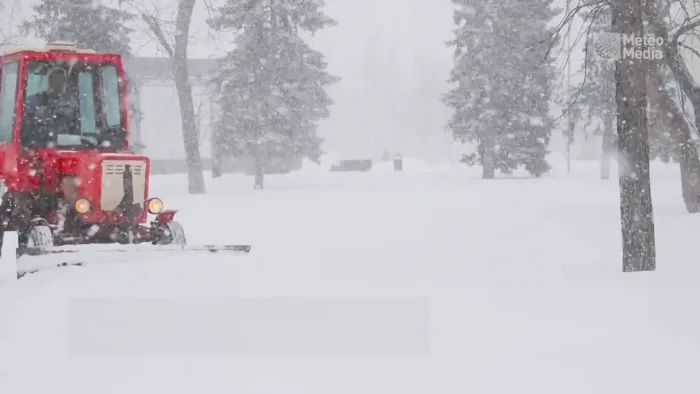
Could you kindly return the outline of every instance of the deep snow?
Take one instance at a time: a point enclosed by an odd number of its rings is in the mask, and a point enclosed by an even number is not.
[[[659,269],[652,273],[622,273],[617,180],[599,181],[596,163],[574,163],[574,173],[566,174],[561,165],[544,179],[479,180],[478,172],[457,168],[435,168],[407,160],[404,173],[393,173],[387,163],[368,173],[332,173],[308,168],[296,174],[267,177],[265,191],[253,191],[251,177],[231,176],[209,182],[209,195],[189,196],[181,175],[155,177],[152,190],[170,206],[183,210],[177,216],[187,230],[190,243],[252,243],[250,256],[200,254],[135,257],[128,263],[58,269],[35,274],[0,289],[0,394],[165,393],[460,393],[696,393],[700,388],[696,377],[700,321],[695,315],[700,296],[696,246],[700,218],[686,214],[680,196],[677,170],[672,166],[654,165],[653,183]]]

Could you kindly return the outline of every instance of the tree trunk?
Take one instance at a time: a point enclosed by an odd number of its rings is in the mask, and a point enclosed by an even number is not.
[[[210,99],[209,117],[209,121],[211,153],[211,170],[213,178],[220,178],[223,174],[223,166],[221,142],[221,138],[214,119],[215,102],[214,99]]]
[[[700,159],[691,136],[691,130],[682,111],[663,84],[663,75],[657,70],[649,74],[650,89],[657,92],[656,115],[659,125],[667,128],[676,146],[675,155],[679,163],[681,178],[682,194],[688,213],[700,213]]]
[[[616,66],[616,92],[619,165],[619,175],[623,268],[624,272],[655,270],[656,263],[655,236],[650,179],[650,164],[648,143],[646,85],[647,62],[630,59],[621,59]],[[614,0],[612,9],[613,13],[613,31],[628,37],[633,35],[641,38],[644,34],[641,0]]]
[[[663,50],[663,55],[667,65],[671,70],[682,91],[691,102],[693,107],[695,118],[695,126],[700,131],[700,94],[695,86],[695,82],[678,50],[678,43],[673,39],[669,37],[667,27],[662,23],[657,23],[654,25],[657,35],[664,41]]]
[[[571,173],[572,167],[572,146],[574,142],[574,137],[575,123],[572,119],[568,119],[568,127],[566,133],[566,145],[567,167],[567,173]]]
[[[262,160],[256,157],[254,161],[255,171],[254,189],[257,190],[261,190],[265,187],[263,187],[264,175],[263,169]]]
[[[187,62],[188,38],[192,14],[196,0],[179,0],[177,17],[176,22],[175,43],[173,48],[167,39],[159,23],[158,19],[153,16],[142,14],[142,18],[152,31],[157,39],[172,61],[176,87],[178,94],[181,116],[182,132],[188,169],[188,189],[190,194],[202,194],[206,192],[202,170],[202,165],[199,148],[199,132],[197,125],[192,94],[192,88],[190,83]]]
[[[187,63],[188,38],[191,19],[196,0],[180,0],[176,23],[175,44],[172,58],[174,70],[175,82],[178,94],[181,116],[183,138],[188,168],[188,189],[190,194],[202,194],[206,192],[202,170],[202,165],[199,148],[199,131],[196,124],[196,119],[192,94],[192,88],[189,78]]]
[[[700,213],[700,160],[695,146],[692,141],[690,128],[686,121],[682,109],[677,106],[666,90],[663,106],[659,111],[666,114],[666,118],[670,123],[672,136],[678,147],[677,156],[681,173],[682,192],[688,213]],[[693,106],[696,128],[700,131],[700,96],[695,86],[695,82],[678,50],[676,37],[670,38],[664,22],[658,21],[654,25],[656,34],[664,41],[663,53],[666,64],[672,72],[681,89],[682,93],[686,96]]]
[[[495,148],[491,136],[487,136],[484,140],[480,145],[480,147],[482,150],[481,154],[482,168],[482,179],[495,179]]]
[[[610,165],[611,159],[615,157],[614,137],[613,126],[612,122],[604,121],[603,127],[601,160],[600,164],[601,178],[602,180],[606,180],[610,179]]]
[[[210,122],[212,128],[210,133],[211,145],[211,170],[213,178],[218,178],[222,177],[223,173],[223,157],[221,136],[219,131],[213,126],[215,122]]]
[[[223,163],[219,147],[214,143],[212,143],[211,161],[212,175],[213,178],[218,178],[222,177],[223,173]]]
[[[691,130],[683,114],[680,109],[667,92],[665,92],[666,97],[662,103],[660,110],[664,112],[668,122],[671,135],[676,145],[676,156],[679,163],[681,178],[682,194],[688,213],[696,213],[700,212],[700,167],[700,162],[694,141],[691,136]]]
[[[131,142],[130,140],[131,151],[139,154],[143,153],[143,142],[141,125],[142,127],[141,104],[141,93],[142,87],[137,85],[131,80],[129,96],[130,100],[129,110],[130,120]]]

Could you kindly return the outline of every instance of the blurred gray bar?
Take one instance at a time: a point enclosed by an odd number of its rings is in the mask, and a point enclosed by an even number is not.
[[[206,298],[85,298],[71,300],[68,305],[66,335],[68,349],[73,355],[94,356],[203,356],[304,357],[417,357],[430,355],[431,319],[430,301],[417,299],[355,298],[305,298],[279,297],[275,298],[246,298],[228,299]]]

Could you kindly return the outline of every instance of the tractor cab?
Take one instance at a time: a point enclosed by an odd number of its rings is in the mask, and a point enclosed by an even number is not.
[[[123,124],[118,65],[100,58],[93,59],[86,57],[82,59],[41,59],[26,62],[23,75],[25,82],[19,131],[20,146],[28,148],[89,149],[119,151],[125,148],[126,136]]]
[[[65,239],[94,242],[94,237],[85,237],[85,230],[95,226],[107,229],[111,237],[113,231],[120,231],[123,239],[135,231],[133,225],[147,222],[147,213],[160,214],[161,200],[148,198],[150,161],[147,157],[130,153],[128,141],[128,108],[126,80],[121,56],[117,54],[99,53],[67,43],[55,43],[41,48],[13,48],[0,54],[0,177],[5,187],[0,212],[1,219],[12,228],[28,230],[37,218],[55,224],[50,219],[63,212],[60,207],[69,205],[72,225],[70,232],[60,219],[58,229]]]
[[[59,43],[36,49],[18,48],[2,56],[0,74],[0,95],[2,102],[0,109],[0,143],[11,144],[20,149],[39,150],[45,149],[92,150],[118,152],[128,150],[126,87],[122,62],[120,55],[96,53],[91,50],[80,49],[73,45]]]
[[[149,196],[150,161],[148,157],[131,152],[128,143],[128,109],[126,80],[121,57],[117,54],[99,53],[67,43],[55,43],[41,48],[11,48],[0,52],[0,185],[5,187],[0,204],[0,247],[6,237],[17,247],[17,256],[34,256],[61,253],[79,253],[82,247],[71,249],[71,245],[96,244],[153,244],[145,250],[181,252],[187,250],[210,252],[222,251],[249,253],[250,245],[204,245],[187,247],[184,229],[174,218],[176,210],[164,208],[163,200]],[[114,248],[87,248],[89,252],[129,251],[136,250],[119,245]],[[15,260],[18,277],[37,269],[22,266]],[[148,214],[155,216],[149,221]]]
[[[77,174],[78,164],[93,161],[93,165],[101,165],[96,154],[129,154],[126,82],[121,56],[115,54],[97,53],[93,50],[83,49],[69,43],[56,43],[40,48],[10,48],[0,55],[0,175],[7,190],[18,192],[59,192],[62,175],[87,176],[92,174]],[[140,157],[140,162],[148,159]]]

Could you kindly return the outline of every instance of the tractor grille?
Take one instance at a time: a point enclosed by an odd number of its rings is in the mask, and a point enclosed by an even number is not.
[[[105,211],[114,211],[121,201],[124,196],[124,189],[123,176],[126,164],[130,166],[132,173],[134,197],[134,202],[138,204],[143,208],[144,201],[146,197],[145,193],[146,185],[146,162],[142,160],[103,160],[102,165],[101,204],[101,209]]]

